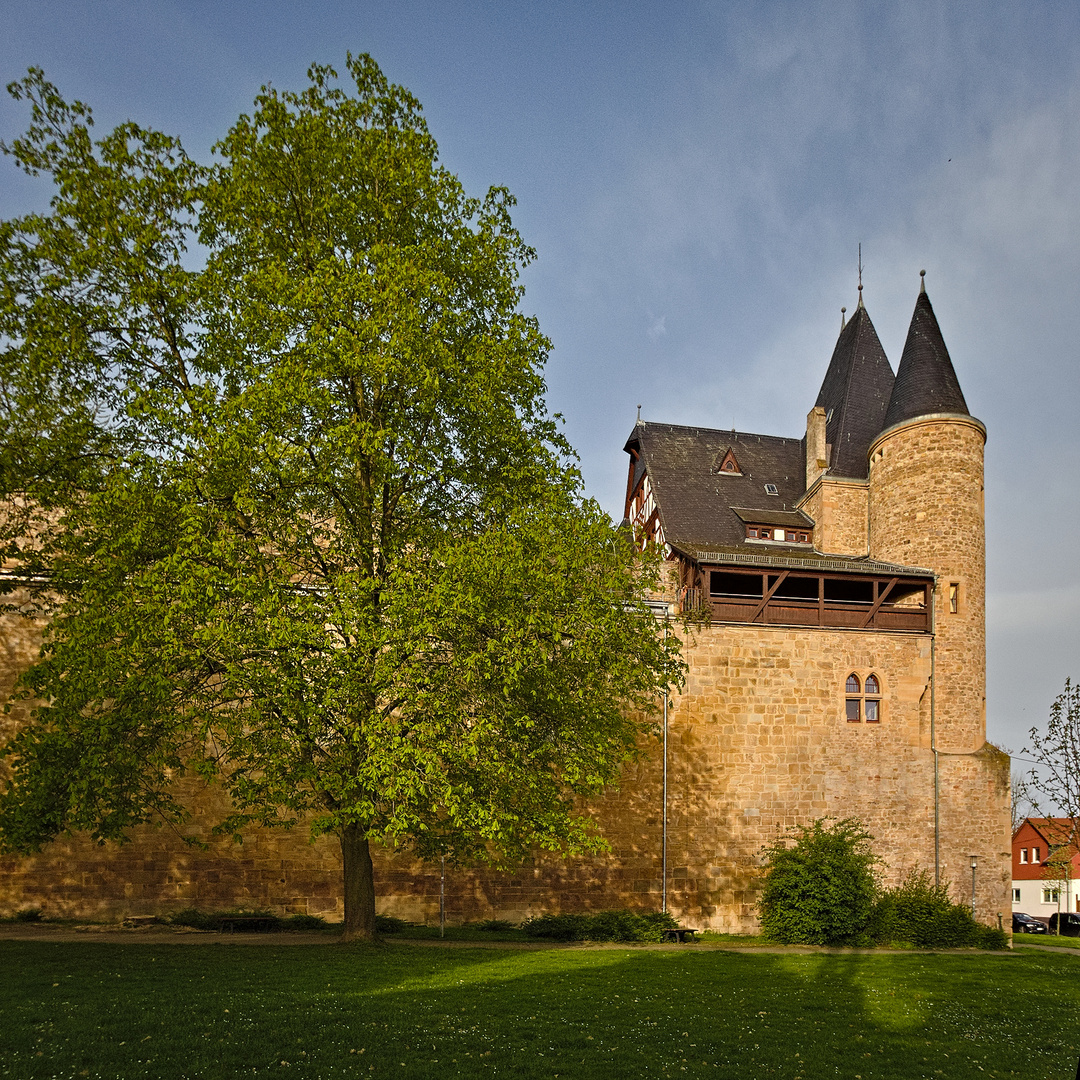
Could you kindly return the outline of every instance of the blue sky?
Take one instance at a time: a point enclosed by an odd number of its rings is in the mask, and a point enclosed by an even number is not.
[[[855,306],[857,245],[862,244],[866,303],[895,369],[922,269],[969,406],[987,425],[989,735],[1018,751],[1069,675],[1080,678],[1080,421],[1080,7],[1074,3],[632,3],[240,2],[0,1],[0,79],[10,82],[35,63],[70,97],[92,104],[101,131],[127,118],[179,135],[190,153],[202,159],[264,83],[298,89],[311,61],[342,66],[346,50],[371,53],[390,77],[420,97],[444,162],[474,194],[504,184],[518,197],[517,223],[539,257],[526,274],[526,304],[554,343],[548,373],[550,406],[563,414],[590,493],[618,517],[626,478],[622,448],[640,402],[644,418],[800,436],[835,342],[842,305]],[[42,204],[44,192],[0,161],[0,219]],[[28,122],[23,106],[0,100],[0,138],[17,135]]]

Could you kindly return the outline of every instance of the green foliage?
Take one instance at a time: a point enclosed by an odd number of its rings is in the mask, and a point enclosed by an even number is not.
[[[0,223],[0,555],[27,587],[8,609],[49,624],[42,655],[16,693],[34,707],[34,719],[0,750],[9,776],[0,797],[0,847],[29,852],[67,828],[119,841],[138,823],[187,820],[171,785],[184,774],[219,783],[233,800],[220,832],[306,822],[343,838],[348,924],[362,895],[369,930],[375,909],[366,856],[368,839],[411,846],[422,857],[514,862],[535,848],[594,852],[605,844],[576,802],[614,783],[650,728],[659,689],[681,679],[678,638],[666,639],[639,601],[656,577],[596,504],[584,498],[572,453],[544,402],[547,341],[521,309],[520,271],[533,257],[511,222],[512,197],[500,188],[473,199],[442,166],[416,100],[365,56],[348,59],[351,92],[326,67],[313,67],[302,93],[265,89],[219,144],[213,168],[191,162],[177,140],[127,123],[95,143],[89,108],[67,103],[36,69],[9,90],[32,105],[32,126],[4,150],[29,174],[54,180],[52,211]]]
[[[762,933],[769,940],[790,944],[850,944],[858,941],[871,917],[877,893],[875,867],[878,861],[870,848],[871,837],[856,818],[830,822],[820,818],[809,825],[793,828],[762,850],[766,864],[759,907]]]
[[[303,914],[282,917],[264,909],[230,909],[208,912],[199,909],[189,908],[168,915],[168,922],[174,925],[185,926],[206,931],[219,931],[229,920],[244,918],[257,918],[265,921],[267,928],[272,931],[297,932],[311,932],[333,929],[322,917]]]
[[[521,925],[528,937],[564,942],[577,941],[610,942],[657,942],[663,940],[663,930],[677,927],[678,923],[669,913],[647,912],[635,912],[624,909],[588,914],[584,913],[548,914],[532,918]]]
[[[477,930],[487,933],[501,933],[518,929],[518,924],[512,922],[507,920],[493,919],[488,919],[479,921],[473,924],[466,924]]]
[[[972,916],[969,905],[952,903],[948,897],[948,884],[934,885],[927,872],[913,868],[896,888],[884,891],[878,900],[866,934],[879,945],[908,945],[927,948],[977,947],[987,949],[1007,948],[1008,938],[1003,931],[980,924]]]
[[[1067,678],[1063,690],[1052,705],[1045,734],[1033,727],[1029,734],[1029,745],[1022,751],[1037,763],[1037,767],[1029,772],[1023,782],[1025,795],[1036,816],[1064,816],[1065,821],[1056,826],[1052,843],[1066,852],[1080,850],[1080,685]]]
[[[44,915],[42,909],[30,907],[21,909],[16,912],[14,916],[14,921],[26,923],[36,923],[44,921]]]
[[[294,914],[280,920],[281,928],[287,932],[308,932],[331,931],[336,932],[337,928],[329,925],[323,917],[306,914]]]
[[[220,923],[220,917],[224,914],[238,914],[238,912],[209,913],[193,908],[189,908],[167,915],[168,922],[175,925],[185,926],[201,930],[212,930],[217,929]]]
[[[398,934],[408,928],[409,924],[408,922],[399,918],[378,913],[375,917],[375,929],[378,934]]]
[[[947,884],[935,886],[925,871],[914,869],[892,890],[880,891],[874,870],[879,861],[872,852],[871,837],[855,818],[830,823],[822,818],[809,825],[793,829],[765,849],[766,867],[760,907],[762,935],[768,940],[789,944],[910,946],[928,948],[974,947],[994,950],[1007,947],[1008,937],[1003,931],[975,922],[968,906],[950,901]]]

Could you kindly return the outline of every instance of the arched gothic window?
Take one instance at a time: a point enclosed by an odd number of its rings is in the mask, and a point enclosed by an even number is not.
[[[879,678],[873,673],[867,674],[864,683],[854,671],[847,677],[845,685],[845,713],[847,721],[853,723],[864,721],[868,723],[878,723],[881,719],[881,691]]]

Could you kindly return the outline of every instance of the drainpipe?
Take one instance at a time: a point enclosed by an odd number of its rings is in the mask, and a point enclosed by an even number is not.
[[[931,746],[934,762],[934,848],[935,888],[940,888],[940,794],[939,771],[939,754],[936,743],[936,601],[938,589],[938,580],[935,574],[931,610]]]
[[[667,835],[668,813],[668,711],[669,695],[666,686],[663,696],[663,803],[662,826],[662,912],[667,914]],[[664,640],[666,645],[669,631],[668,615],[665,611],[664,630]]]

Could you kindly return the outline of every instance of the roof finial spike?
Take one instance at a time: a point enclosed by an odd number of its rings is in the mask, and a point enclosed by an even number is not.
[[[846,306],[842,306],[841,311],[841,330],[845,329],[846,321]]]
[[[925,280],[926,270],[922,269],[920,272],[920,294],[925,294]]]
[[[862,289],[863,291],[862,276],[861,247],[861,241],[858,246],[858,307],[863,308],[863,304]]]
[[[641,423],[641,404],[637,404],[637,418],[636,422],[639,426]]]

